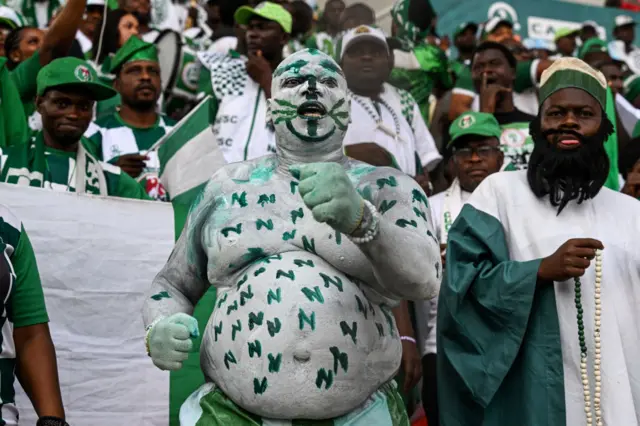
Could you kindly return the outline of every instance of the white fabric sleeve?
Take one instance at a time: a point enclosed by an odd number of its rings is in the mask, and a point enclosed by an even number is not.
[[[413,126],[415,133],[415,147],[422,166],[428,171],[432,171],[439,163],[443,159],[436,147],[435,142],[424,121],[417,104],[418,103],[414,103],[413,110]]]

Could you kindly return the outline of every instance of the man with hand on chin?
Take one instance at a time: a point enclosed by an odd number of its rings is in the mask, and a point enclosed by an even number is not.
[[[275,142],[272,127],[266,124],[267,101],[271,96],[271,75],[282,59],[283,49],[289,39],[292,28],[292,18],[290,13],[280,5],[266,1],[253,8],[246,6],[240,7],[235,14],[236,23],[245,27],[246,57],[235,51],[224,54],[216,52],[201,52],[198,57],[203,66],[200,78],[200,88],[203,93],[213,96],[215,103],[216,116],[213,131],[219,147],[228,163],[253,159],[275,151]]]
[[[476,424],[485,426],[502,425],[505,419],[526,419],[526,424],[560,426],[581,424],[636,425],[640,403],[640,368],[634,359],[640,348],[637,331],[640,320],[640,260],[636,246],[640,233],[640,206],[635,199],[603,187],[609,172],[609,160],[603,145],[614,129],[605,112],[607,85],[604,75],[577,58],[561,58],[542,74],[539,113],[529,128],[535,145],[526,171],[498,173],[485,179],[469,198],[448,234],[446,278],[438,299],[438,382],[440,421],[442,426]]]

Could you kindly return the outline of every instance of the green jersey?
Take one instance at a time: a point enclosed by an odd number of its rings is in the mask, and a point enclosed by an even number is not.
[[[0,204],[0,250],[4,254],[0,258],[0,300],[2,300],[2,310],[0,314],[0,322],[2,326],[0,361],[0,375],[2,379],[0,383],[0,424],[18,424],[18,412],[15,405],[14,374],[16,363],[16,351],[13,336],[14,328],[25,327],[49,322],[47,313],[39,274],[32,246],[21,222],[6,206]]]
[[[98,159],[112,163],[116,161],[119,156],[127,154],[144,154],[148,156],[147,166],[143,174],[144,181],[143,185],[150,197],[154,199],[166,200],[167,196],[158,179],[160,167],[157,150],[149,151],[149,149],[175,126],[176,122],[165,116],[159,115],[155,124],[148,128],[138,128],[125,123],[118,112],[116,112],[98,119],[90,126],[86,133],[92,146],[92,151],[96,153]]]
[[[57,191],[68,192],[82,192],[99,195],[138,199],[150,199],[146,194],[142,186],[116,166],[101,162],[96,159],[88,140],[83,137],[77,151],[73,152],[62,151],[45,146],[42,131],[34,135],[29,143],[10,147],[0,150],[0,181],[7,183],[45,188]]]

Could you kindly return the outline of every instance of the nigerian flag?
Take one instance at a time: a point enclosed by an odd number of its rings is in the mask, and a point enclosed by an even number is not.
[[[159,142],[160,179],[170,195],[174,211],[174,221],[176,241],[186,221],[191,204],[200,193],[211,176],[226,163],[211,130],[211,125],[215,117],[215,104],[208,95]],[[179,426],[178,416],[181,405],[191,393],[204,383],[204,377],[201,371],[199,359],[200,338],[198,338],[188,359],[181,370],[172,372],[170,378],[170,426]],[[196,306],[193,315],[198,321],[200,329],[200,336],[204,336],[204,329],[212,312],[216,293],[212,286]]]
[[[208,95],[164,137],[159,141],[160,179],[170,196],[174,210],[174,215],[176,238],[182,230],[192,202],[201,191],[208,180],[215,172],[226,164],[223,154],[219,149],[211,129],[211,125],[215,117],[215,104]]]

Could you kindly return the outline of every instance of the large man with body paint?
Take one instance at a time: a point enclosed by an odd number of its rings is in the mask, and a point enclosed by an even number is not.
[[[200,357],[207,382],[184,403],[181,412],[181,425],[213,422],[220,410],[227,412],[226,424],[264,425],[277,418],[283,425],[298,419],[310,419],[307,424],[342,424],[358,416],[362,424],[409,425],[402,403],[392,380],[400,364],[401,346],[391,308],[403,299],[430,299],[436,295],[441,274],[439,249],[433,233],[427,199],[413,179],[392,168],[375,168],[345,157],[341,143],[349,122],[346,80],[336,62],[317,50],[304,50],[285,59],[274,72],[269,118],[276,131],[276,154],[227,166],[213,176],[195,207],[167,265],[155,279],[144,308],[148,348],[155,365],[164,370],[180,369],[191,347],[189,337],[197,333],[197,321],[190,316],[194,305],[211,284],[219,289],[217,305],[205,331]]]
[[[636,245],[640,234],[640,203],[625,195],[603,187],[609,172],[609,160],[603,145],[614,128],[605,113],[607,85],[604,75],[577,58],[561,58],[543,74],[540,91],[541,109],[530,129],[535,145],[527,171],[497,173],[485,179],[470,197],[449,232],[446,265],[446,278],[439,296],[437,330],[440,425],[505,425],[505,419],[518,419],[518,425],[572,426],[581,424],[638,426],[640,419],[640,368],[635,359],[640,350],[638,327],[640,323],[640,259]],[[598,250],[602,250],[600,266],[592,264]]]

